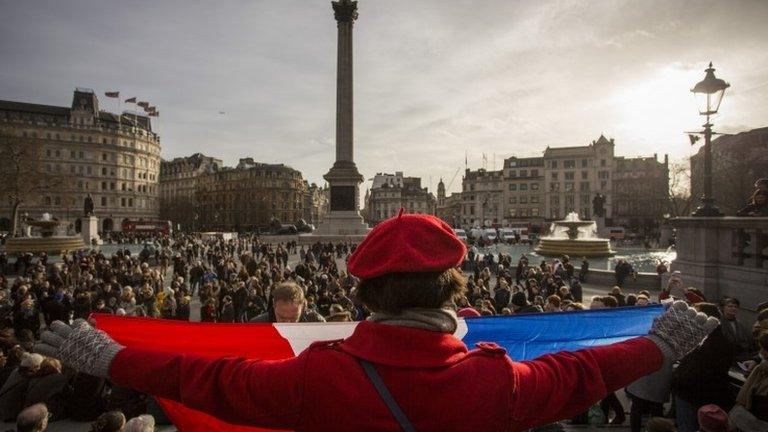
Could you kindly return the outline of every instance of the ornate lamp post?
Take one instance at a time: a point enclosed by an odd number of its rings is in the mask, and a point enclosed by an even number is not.
[[[699,134],[703,134],[705,139],[704,148],[704,191],[701,198],[701,203],[697,209],[693,212],[692,216],[703,217],[715,217],[723,215],[715,205],[712,193],[712,172],[711,147],[712,125],[710,122],[710,116],[717,113],[725,91],[730,85],[723,80],[715,77],[711,61],[709,67],[705,70],[706,74],[704,79],[695,85],[691,90],[696,97],[700,115],[706,116],[706,121],[703,132],[696,132]]]

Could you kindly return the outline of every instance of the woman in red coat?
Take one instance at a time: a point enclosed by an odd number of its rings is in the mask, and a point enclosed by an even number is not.
[[[507,356],[504,349],[492,343],[481,343],[471,352],[453,333],[457,326],[456,315],[448,305],[464,291],[465,278],[458,269],[467,250],[448,225],[431,215],[401,215],[377,225],[349,259],[348,271],[361,279],[357,297],[373,312],[368,321],[361,322],[348,339],[315,343],[294,358],[275,361],[228,358],[213,359],[182,354],[161,353],[120,346],[106,334],[81,322],[71,328],[57,321],[43,336],[39,351],[58,357],[70,366],[159,397],[174,400],[233,424],[300,430],[369,431],[522,430],[575,415],[617,389],[660,368],[665,358],[675,360],[696,347],[718,323],[678,303],[656,319],[650,335],[607,346],[544,356],[532,361],[516,362]],[[465,410],[468,395],[477,401],[472,410]]]

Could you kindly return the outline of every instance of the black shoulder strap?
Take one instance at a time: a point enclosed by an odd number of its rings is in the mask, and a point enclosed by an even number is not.
[[[373,384],[380,396],[387,406],[397,421],[405,432],[416,432],[412,425],[391,394],[380,376],[373,365],[369,362],[358,358],[359,363],[361,364],[368,377]]]

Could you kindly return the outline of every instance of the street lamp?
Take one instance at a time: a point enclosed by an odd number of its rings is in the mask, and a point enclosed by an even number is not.
[[[695,85],[692,91],[697,100],[700,115],[706,116],[706,121],[703,132],[696,132],[699,134],[703,134],[705,139],[704,148],[704,191],[701,198],[701,203],[692,215],[699,217],[715,217],[723,215],[714,204],[714,200],[712,194],[712,172],[711,149],[712,124],[710,122],[710,116],[717,113],[725,91],[730,85],[723,80],[715,77],[711,61],[709,67],[705,70],[706,74],[704,79]]]

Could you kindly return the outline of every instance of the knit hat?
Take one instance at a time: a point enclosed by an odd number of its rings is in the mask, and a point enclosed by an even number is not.
[[[713,404],[710,404],[700,407],[697,414],[701,432],[729,432],[728,415],[724,410],[718,406]]]
[[[400,214],[377,225],[366,237],[350,257],[347,267],[351,274],[362,279],[370,279],[387,274],[396,273],[418,273],[444,271],[462,264],[466,253],[466,247],[462,241],[458,239],[450,226],[438,218],[430,215],[414,214],[404,214],[402,209]]]
[[[33,368],[40,367],[44,359],[42,355],[34,353],[23,353],[20,364],[21,367],[29,368]]]

